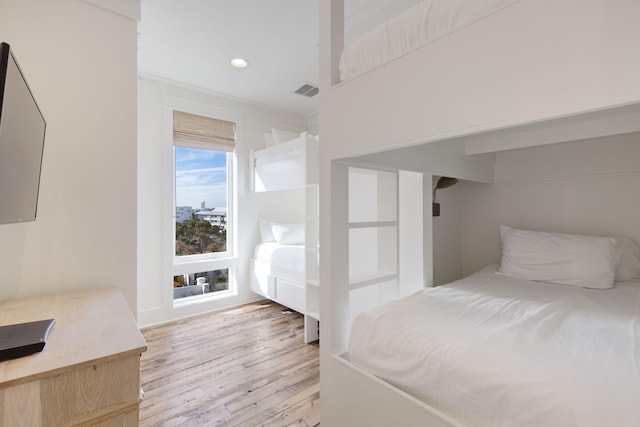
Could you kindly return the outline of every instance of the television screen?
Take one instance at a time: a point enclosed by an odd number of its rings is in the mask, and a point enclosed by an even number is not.
[[[36,216],[42,157],[46,124],[43,116],[30,90],[10,47],[7,43],[0,43],[0,224],[35,220]]]

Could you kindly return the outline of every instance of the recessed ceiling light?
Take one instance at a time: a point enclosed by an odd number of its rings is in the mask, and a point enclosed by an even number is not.
[[[244,59],[242,58],[233,58],[230,62],[233,67],[238,68],[244,68],[248,66],[248,62]]]

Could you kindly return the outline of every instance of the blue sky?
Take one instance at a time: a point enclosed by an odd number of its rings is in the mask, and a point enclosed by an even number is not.
[[[226,152],[175,146],[176,170],[176,206],[189,206],[199,210],[202,200],[206,202],[206,206],[210,208],[219,207],[226,207]]]

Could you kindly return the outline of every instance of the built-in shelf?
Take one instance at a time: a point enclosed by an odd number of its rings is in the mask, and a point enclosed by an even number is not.
[[[397,242],[398,236],[398,228],[395,224],[378,227],[358,227],[349,229],[349,283],[352,284],[371,280],[376,277],[384,277],[390,274],[397,274],[398,268]]]
[[[348,204],[348,221],[350,224],[359,223],[397,221],[397,183],[398,179],[397,172],[369,169],[354,167],[350,167],[348,174],[348,193],[349,197]]]
[[[385,227],[394,227],[398,225],[397,221],[371,221],[369,222],[361,222],[349,223],[349,227],[350,229],[357,228],[362,228]]]
[[[398,286],[398,240],[399,236],[398,209],[398,172],[360,167],[348,167],[348,219],[347,223],[348,241],[348,258],[349,305],[352,316],[365,309],[379,302],[380,298],[384,298],[395,293]]]
[[[349,288],[354,289],[373,285],[379,283],[397,279],[398,277],[398,273],[389,271],[379,270],[375,270],[377,271],[372,271],[368,274],[364,274],[353,277],[350,277],[350,281]]]

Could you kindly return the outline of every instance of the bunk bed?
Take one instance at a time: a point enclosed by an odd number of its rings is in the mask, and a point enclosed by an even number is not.
[[[639,326],[640,277],[632,277],[636,281],[601,282],[599,277],[594,281],[610,287],[606,290],[588,288],[514,278],[500,273],[498,266],[490,266],[465,278],[442,286],[427,288],[411,296],[382,304],[357,316],[350,331],[349,354],[351,362],[425,402],[438,408],[468,426],[532,426],[551,425],[566,426],[637,425],[640,415],[636,402],[640,392],[640,371],[637,364],[640,337],[636,332]],[[635,258],[635,268],[640,274],[640,260]],[[605,242],[614,251],[616,245]],[[547,263],[545,274],[551,269]]]
[[[448,32],[348,76],[339,71],[343,37],[341,1],[333,0],[321,3],[321,64],[323,145],[320,154],[321,245],[328,250],[321,263],[321,309],[324,324],[321,349],[323,408],[322,419],[330,425],[407,426],[537,425],[509,417],[510,410],[518,411],[513,399],[535,390],[535,383],[523,391],[514,386],[503,389],[482,382],[468,395],[457,394],[454,403],[440,401],[441,393],[472,383],[451,371],[466,369],[460,360],[491,369],[491,347],[460,346],[468,330],[460,320],[475,314],[459,307],[442,313],[446,320],[429,317],[434,309],[424,309],[405,326],[397,312],[382,314],[392,304],[411,317],[410,300],[387,301],[408,296],[406,284],[417,281],[435,295],[471,286],[470,281],[490,275],[508,289],[515,283],[482,268],[500,262],[499,224],[507,222],[522,228],[601,236],[628,236],[640,242],[637,221],[640,205],[629,196],[640,183],[640,60],[635,53],[640,47],[640,30],[635,23],[640,13],[640,4],[632,1],[570,0],[563,2],[521,0],[507,3]],[[586,375],[584,366],[573,367],[586,389],[565,388],[582,396],[562,396],[557,408],[568,418],[549,418],[551,425],[638,425],[640,417],[628,398],[638,394],[638,375],[628,368],[637,362],[637,351],[623,362],[609,353],[597,352],[610,360],[598,369],[620,362],[625,365],[615,376],[626,384],[608,384],[621,399],[611,406],[585,404],[597,396],[602,374]],[[383,339],[383,329],[408,342],[415,325],[431,328],[437,338],[447,335],[446,352],[437,359],[449,373],[425,384],[426,392],[386,375],[376,361],[367,361],[357,348],[360,344],[366,353],[388,356],[405,377],[420,381],[420,368],[411,361],[400,362],[401,343]],[[627,350],[638,340],[637,283],[617,281],[607,290],[582,290],[527,283],[546,297],[592,300],[581,319],[626,316],[633,333],[623,336],[623,329],[612,325]],[[402,209],[389,213],[385,208],[393,200],[402,205],[403,184],[388,185],[386,176],[406,171],[422,173],[422,232],[409,237],[420,238],[422,264],[403,271]],[[451,192],[466,209],[455,217],[431,218],[432,180],[440,176],[456,177],[460,182]],[[360,221],[350,218],[351,196],[362,191],[351,188],[353,174],[365,170],[377,176],[370,207],[372,218]],[[520,345],[502,354],[493,377],[528,375],[513,361],[528,348]],[[435,272],[454,266],[461,281],[433,288]],[[364,280],[352,278],[351,271],[367,267],[353,247],[368,248],[371,275]],[[471,398],[495,399],[485,406],[484,418],[465,415]],[[529,403],[538,411],[551,396],[543,392]],[[448,244],[455,253],[444,261],[437,256]],[[543,360],[533,359],[534,366],[543,371]],[[573,398],[583,401],[573,407],[567,402]],[[531,297],[518,293],[513,299],[522,300]],[[624,304],[614,308],[608,298]],[[356,334],[349,347],[352,325]],[[455,328],[454,334],[437,326]],[[456,244],[438,238],[439,233]],[[520,291],[525,280],[517,280]],[[380,347],[369,347],[380,339]]]
[[[317,179],[318,151],[318,138],[303,132],[299,137],[251,152],[252,188],[258,193],[293,192],[293,204],[303,204],[296,209],[304,213],[295,223],[282,221],[294,207],[290,203],[281,207],[278,213],[281,217],[259,218],[259,242],[256,246],[251,261],[251,289],[255,292],[303,314],[305,318],[305,328],[304,339],[306,343],[318,340],[319,336],[318,223],[317,205],[318,191]],[[302,192],[302,197],[298,197],[298,192]]]

